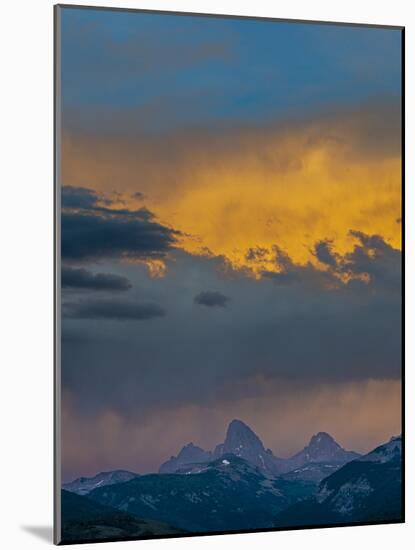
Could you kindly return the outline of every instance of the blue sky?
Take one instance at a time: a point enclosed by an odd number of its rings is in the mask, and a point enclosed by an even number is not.
[[[62,12],[62,87],[64,107],[81,116],[83,111],[120,110],[157,105],[161,114],[156,125],[167,127],[188,123],[196,124],[218,119],[244,121],[304,115],[331,105],[354,103],[376,97],[400,96],[400,58],[401,34],[399,30],[238,19],[227,19],[142,13],[64,8]]]

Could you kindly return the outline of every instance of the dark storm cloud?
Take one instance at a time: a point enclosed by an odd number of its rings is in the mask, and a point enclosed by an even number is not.
[[[219,292],[215,291],[203,291],[195,296],[194,301],[196,304],[203,305],[209,307],[226,307],[231,298]]]
[[[63,203],[64,207],[61,218],[61,251],[63,259],[75,261],[98,260],[111,258],[158,259],[163,258],[170,249],[174,246],[178,232],[157,222],[151,212],[144,208],[133,210],[108,208],[104,206],[98,206],[96,202],[110,201],[104,197],[100,198],[93,190],[81,188],[63,187]]]
[[[133,210],[114,208],[114,203],[117,202],[125,203],[122,193],[115,191],[111,192],[112,197],[107,194],[99,193],[96,190],[87,188],[70,186],[67,185],[62,187],[61,198],[61,206],[64,211],[89,211],[95,213],[113,215],[135,217],[139,211],[141,216],[146,216],[149,220],[154,216],[145,207],[138,210]],[[144,195],[140,192],[135,192],[131,198],[143,199]]]
[[[337,259],[335,254],[332,249],[332,240],[322,240],[315,244],[315,255],[319,261],[329,266],[334,267],[337,265]]]
[[[352,252],[346,255],[342,266],[342,270],[353,275],[364,275],[368,276],[372,287],[376,289],[386,289],[390,291],[401,292],[402,260],[401,252],[387,244],[381,236],[375,235],[370,236],[358,231],[349,232],[359,241]]]
[[[106,218],[91,214],[67,213],[62,213],[62,255],[63,259],[78,260],[127,257],[139,259],[162,258],[175,242],[175,235],[174,231],[155,222],[149,220],[146,212],[138,212],[129,219],[125,217],[116,217]]]
[[[81,209],[86,209],[91,208],[95,206],[99,199],[98,194],[94,190],[85,188],[70,186],[63,186],[61,193],[61,204],[62,208]]]
[[[315,268],[309,261],[306,265],[299,264],[295,264],[286,252],[281,249],[277,246],[274,246],[275,258],[275,262],[279,269],[279,272],[271,271],[263,271],[262,274],[265,278],[271,279],[275,284],[284,286],[287,285],[299,284],[305,287],[314,287],[318,289],[326,287],[338,287],[339,281],[331,271],[322,271]]]
[[[107,273],[97,273],[95,274],[83,268],[75,268],[67,266],[63,266],[61,272],[61,284],[63,289],[79,289],[103,291],[124,291],[129,290],[132,286],[129,280],[125,277]]]
[[[153,318],[165,316],[166,312],[162,307],[157,304],[109,300],[85,300],[76,302],[68,302],[63,304],[63,313],[64,317],[74,319],[84,319],[126,321],[148,320]]]
[[[357,241],[352,251],[342,257],[332,251],[332,241],[327,240],[316,243],[313,251],[318,260],[327,267],[323,272],[310,263],[304,264],[295,264],[286,252],[275,246],[275,261],[279,269],[279,272],[269,271],[263,271],[263,276],[272,280],[279,285],[286,285],[299,284],[305,287],[343,289],[350,288],[375,291],[383,290],[400,291],[401,287],[401,252],[391,246],[379,235],[367,235],[358,231],[350,231],[350,235],[354,237]]]
[[[400,291],[401,253],[377,237],[358,234],[353,252],[339,259],[338,271],[328,268],[324,273],[308,265],[300,267],[278,248],[276,254],[282,274],[270,274],[259,281],[239,273],[236,277],[218,270],[217,257],[195,257],[176,249],[167,276],[156,281],[148,278],[144,266],[122,265],[122,273],[130,279],[134,276],[134,286],[128,293],[140,304],[143,295],[164,306],[169,313],[162,322],[120,323],[110,319],[105,323],[88,323],[88,317],[103,318],[106,313],[115,317],[113,301],[98,312],[96,306],[76,306],[72,314],[77,320],[63,319],[63,385],[76,396],[78,408],[87,411],[100,410],[103,405],[124,414],[138,414],[155,411],[164,406],[179,407],[196,403],[214,407],[217,399],[224,399],[228,402],[247,396],[260,396],[265,389],[260,380],[270,380],[282,385],[294,380],[301,386],[356,382],[371,379],[399,379],[401,372],[401,296]],[[226,315],[206,315],[206,307],[189,307],[200,288],[210,288],[224,296],[232,296],[232,307],[226,309]],[[367,276],[349,281],[350,276],[361,277],[363,269]],[[137,369],[146,375],[137,377]]]

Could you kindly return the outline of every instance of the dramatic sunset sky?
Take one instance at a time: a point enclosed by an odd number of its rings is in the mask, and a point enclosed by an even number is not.
[[[401,431],[401,30],[62,8],[61,13],[62,131],[61,135],[62,231],[62,388],[63,480],[119,467],[139,472],[157,471],[159,464],[190,441],[207,449],[222,441],[227,424],[235,416],[249,424],[276,455],[285,457],[301,449],[314,432],[329,431],[344,447],[363,452]]]

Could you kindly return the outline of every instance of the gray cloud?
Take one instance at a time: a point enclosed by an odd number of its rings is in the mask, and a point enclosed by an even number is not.
[[[319,261],[331,267],[336,267],[337,263],[337,259],[335,254],[332,249],[332,240],[322,240],[315,244],[315,255]]]
[[[132,285],[126,277],[107,273],[97,273],[95,274],[83,268],[75,268],[68,266],[63,266],[61,272],[61,284],[63,289],[77,289],[103,291],[125,291],[130,289]]]
[[[123,414],[139,414],[167,406],[174,407],[196,403],[214,406],[218,398],[229,402],[244,397],[259,397],[264,390],[260,380],[273,380],[280,385],[295,379],[300,386],[353,382],[369,379],[399,379],[401,374],[401,299],[399,283],[401,268],[401,254],[379,239],[361,236],[351,254],[341,259],[340,267],[358,275],[363,268],[371,272],[365,281],[355,280],[354,284],[342,280],[334,270],[320,271],[310,265],[298,266],[278,248],[276,255],[284,272],[277,281],[271,274],[257,281],[241,273],[228,273],[229,265],[224,272],[217,257],[195,257],[176,249],[166,277],[155,280],[149,278],[144,266],[123,264],[119,268],[121,273],[135,283],[129,292],[132,301],[140,303],[143,296],[155,303],[160,303],[169,313],[161,323],[139,323],[119,323],[109,320],[105,323],[91,323],[86,319],[63,319],[63,386],[75,394],[81,410],[98,410],[104,405]],[[205,308],[191,306],[201,288],[214,289],[222,295],[232,297],[232,307],[226,309],[226,315],[206,315]],[[114,365],[122,364],[118,377],[114,378]],[[91,384],[94,392],[87,391]]]
[[[117,191],[113,191],[109,193],[100,193],[93,189],[64,185],[61,192],[61,208],[65,211],[81,211],[82,213],[89,212],[96,214],[119,216],[134,217],[138,214],[148,219],[152,219],[153,215],[150,211],[143,207],[138,210],[134,210],[114,208],[114,203],[119,202],[124,203],[123,194]],[[144,194],[138,191],[130,196],[140,200],[144,198]]]
[[[365,290],[370,291],[390,290],[400,292],[401,288],[401,252],[390,245],[379,235],[367,235],[361,232],[351,230],[350,234],[358,241],[351,252],[342,257],[332,251],[332,240],[318,241],[313,250],[318,260],[326,266],[325,270],[318,269],[309,262],[305,264],[295,264],[286,252],[275,246],[275,262],[279,269],[279,272],[269,271],[263,271],[262,275],[279,285],[288,285],[297,284],[308,287],[321,288]],[[344,276],[348,277],[347,281]]]
[[[158,317],[163,317],[166,313],[164,309],[157,304],[149,303],[141,303],[126,301],[104,300],[84,300],[75,302],[67,302],[63,304],[63,313],[64,317],[72,319],[85,319],[125,321],[149,320]]]
[[[377,235],[365,235],[364,233],[356,231],[350,231],[351,235],[358,239],[360,244],[356,245],[353,251],[346,255],[342,263],[341,268],[343,272],[353,275],[366,275],[370,280],[370,287],[377,291],[384,290],[395,292],[400,294],[402,285],[402,256],[401,252],[387,244],[381,236]]]
[[[307,287],[314,287],[318,289],[326,287],[335,287],[339,286],[339,281],[332,271],[322,271],[315,268],[309,261],[306,265],[299,264],[295,264],[285,251],[274,245],[275,258],[275,262],[279,269],[279,272],[263,270],[262,275],[266,278],[270,279],[276,284],[284,286],[287,285],[298,284]]]
[[[61,192],[61,204],[62,208],[70,208],[79,209],[91,208],[95,206],[99,199],[97,192],[93,190],[85,188],[80,187],[68,186],[63,186]]]
[[[196,304],[203,305],[209,307],[226,307],[230,299],[229,297],[219,292],[215,291],[203,291],[195,296],[194,301]]]
[[[94,191],[82,188],[63,187],[63,202],[64,208],[61,218],[61,253],[63,259],[74,261],[96,260],[110,258],[121,258],[125,257],[138,259],[163,258],[170,249],[174,246],[178,232],[157,222],[151,212],[145,208],[131,211],[126,209],[113,209],[97,206],[97,202],[101,200]]]

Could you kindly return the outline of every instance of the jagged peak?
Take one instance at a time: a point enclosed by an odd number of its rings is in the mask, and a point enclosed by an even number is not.
[[[229,424],[227,430],[227,434],[234,433],[245,433],[255,435],[253,436],[258,437],[252,429],[246,423],[241,420],[237,419],[233,419]]]
[[[330,434],[326,432],[321,431],[311,437],[309,444],[309,446],[318,444],[322,443],[333,444],[339,447],[341,447],[340,446]]]
[[[178,458],[182,457],[189,454],[189,452],[193,454],[193,453],[197,453],[201,454],[204,453],[208,453],[208,451],[206,451],[202,448],[193,444],[193,442],[187,443],[189,444],[184,445],[178,454]]]
[[[252,431],[250,427],[244,422],[242,420],[238,419],[234,418],[236,419],[231,420],[228,426],[228,429],[232,427],[232,428],[236,428],[240,427],[241,428],[245,428],[251,431]]]
[[[265,457],[271,458],[266,453],[262,441],[254,431],[245,423],[238,419],[234,419],[229,423],[224,443],[220,449],[220,455],[227,453],[233,453],[238,456],[251,461],[255,464],[259,463],[265,465]]]

